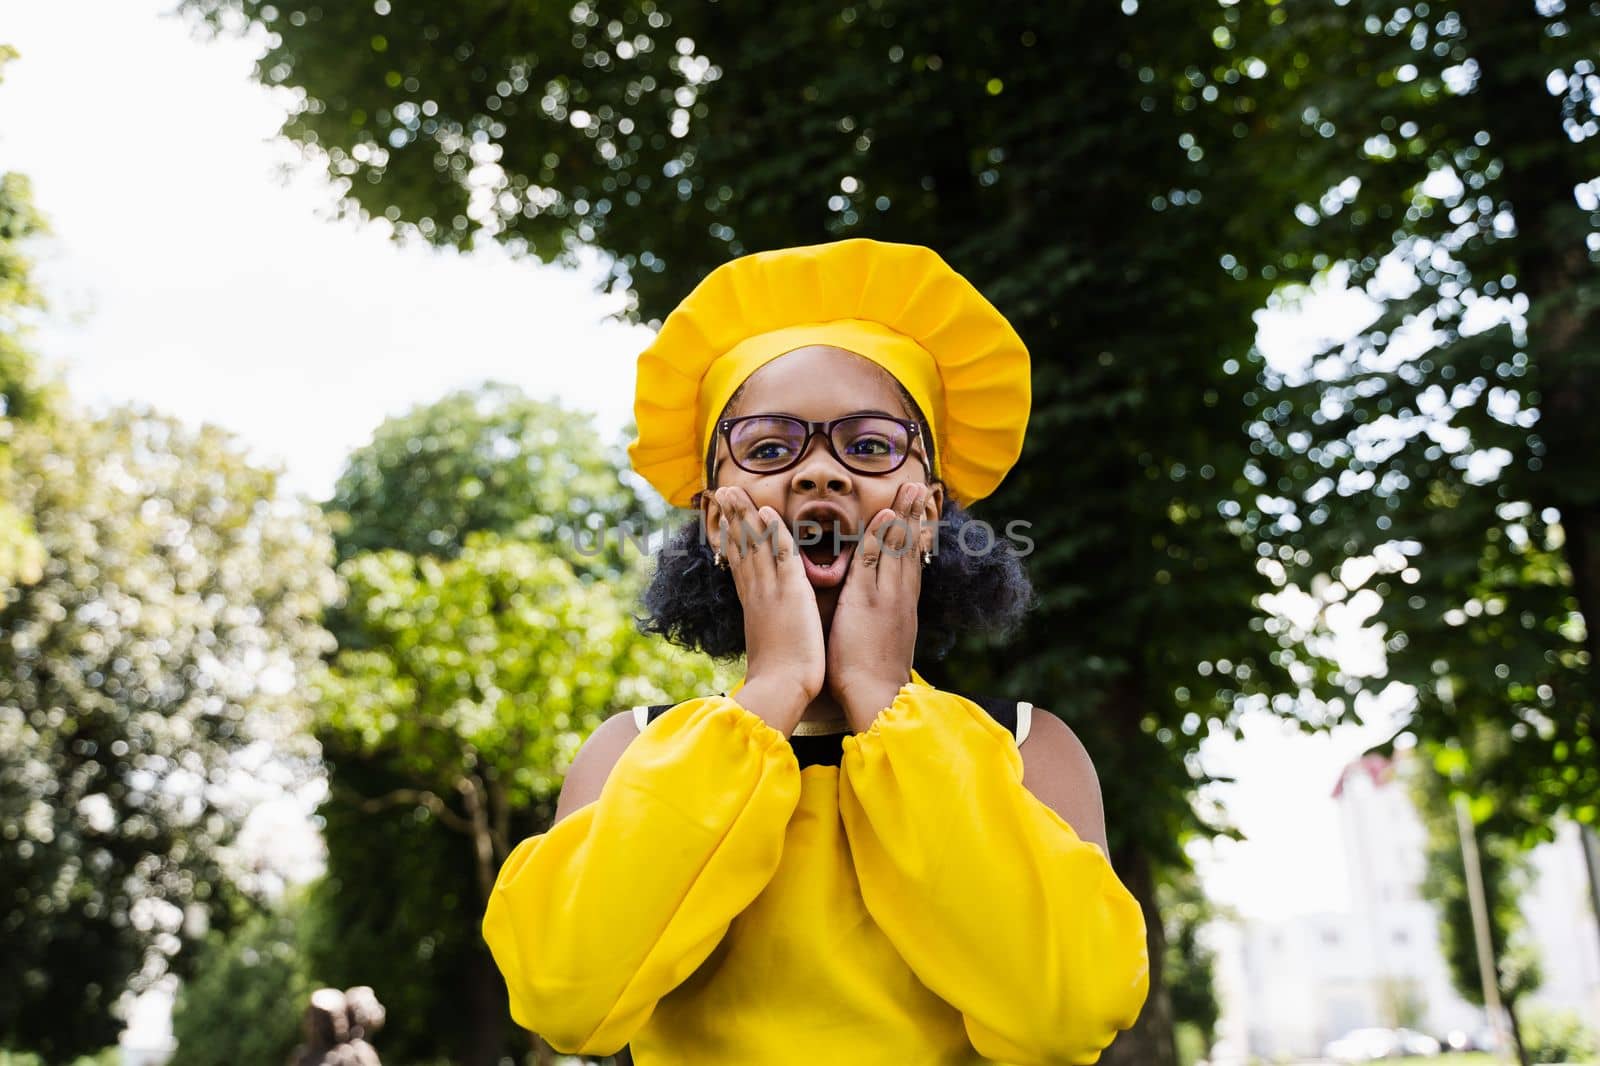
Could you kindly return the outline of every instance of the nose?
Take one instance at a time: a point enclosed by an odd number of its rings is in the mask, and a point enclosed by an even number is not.
[[[852,475],[833,454],[825,437],[819,433],[810,442],[807,449],[791,472],[791,488],[796,491],[813,492],[824,485],[828,492],[841,494],[848,493],[853,487]]]

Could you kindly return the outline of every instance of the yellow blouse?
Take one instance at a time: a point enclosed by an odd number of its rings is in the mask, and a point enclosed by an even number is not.
[[[565,1054],[611,1055],[630,1042],[636,1066],[747,1064],[1093,1064],[1118,1031],[1132,1026],[1149,991],[1145,928],[1140,908],[1101,852],[1022,785],[1023,762],[1012,734],[969,699],[933,688],[914,674],[866,732],[843,737],[841,764],[800,767],[786,736],[728,696],[693,698],[661,714],[624,750],[596,799],[515,848],[500,871],[483,923],[483,933],[508,984],[512,1017]]]

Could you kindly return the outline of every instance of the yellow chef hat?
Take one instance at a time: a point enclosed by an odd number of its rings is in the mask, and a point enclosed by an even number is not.
[[[718,266],[668,315],[654,341],[638,359],[635,407],[638,437],[628,448],[633,467],[674,506],[687,507],[704,484],[707,457],[717,422],[734,390],[765,363],[803,346],[830,345],[861,355],[887,370],[916,401],[933,437],[936,471],[957,501],[966,505],[992,493],[1019,456],[1032,400],[1028,349],[1001,313],[935,252],[924,246],[855,239],[755,253]]]

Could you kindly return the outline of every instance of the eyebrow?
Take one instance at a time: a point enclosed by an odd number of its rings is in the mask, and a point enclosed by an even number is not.
[[[874,415],[899,419],[906,417],[906,413],[897,414],[879,409],[865,409],[851,412],[840,417],[852,417],[860,415]],[[810,421],[799,415],[784,411],[767,411],[754,413],[758,416],[778,416],[791,418],[801,421]]]

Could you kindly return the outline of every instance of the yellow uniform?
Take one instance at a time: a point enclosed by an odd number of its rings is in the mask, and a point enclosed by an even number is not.
[[[728,695],[690,699],[652,720],[617,761],[598,798],[514,849],[498,876],[482,929],[508,985],[513,1018],[565,1053],[611,1054],[630,1042],[636,1066],[999,1063],[1019,1065],[1093,1063],[1118,1031],[1134,1023],[1148,991],[1148,964],[1142,911],[1101,852],[1022,785],[1022,760],[1013,734],[970,699],[931,687],[917,673],[864,733],[842,736],[839,765],[800,765],[789,739]]]

